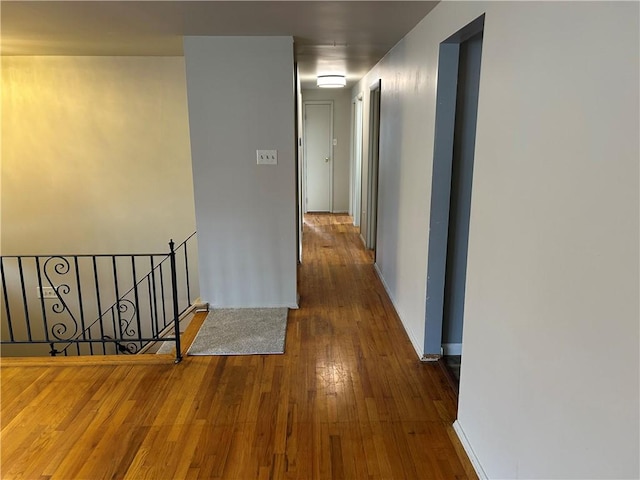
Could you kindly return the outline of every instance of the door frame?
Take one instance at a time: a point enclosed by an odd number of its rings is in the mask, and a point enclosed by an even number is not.
[[[381,111],[381,78],[370,85],[369,90],[369,136],[367,188],[367,219],[365,237],[367,248],[374,251],[374,261],[377,244],[377,222],[379,174],[380,153],[379,149],[380,143]]]
[[[308,168],[308,160],[307,147],[308,143],[306,138],[307,134],[306,116],[307,114],[307,105],[330,105],[330,154],[329,159],[330,167],[329,190],[329,212],[333,214],[333,187],[334,165],[334,148],[333,144],[334,134],[334,104],[333,100],[308,100],[303,102],[303,140],[304,182],[304,189],[305,195],[303,201],[303,209],[304,213],[308,212],[307,208],[308,198],[308,180],[307,176]]]
[[[350,188],[350,213],[353,218],[353,225],[357,227],[360,226],[362,182],[363,124],[363,95],[360,91],[352,100],[352,136]]]
[[[443,355],[442,344],[444,314],[445,284],[451,190],[451,180],[454,144],[459,56],[460,44],[484,30],[484,14],[441,42],[439,48],[433,163],[431,191],[431,203],[429,233],[425,321],[424,351],[423,360],[437,360]]]

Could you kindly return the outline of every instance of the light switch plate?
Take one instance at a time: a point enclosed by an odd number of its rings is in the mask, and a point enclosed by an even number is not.
[[[48,287],[44,286],[42,287],[38,287],[37,290],[37,298],[39,299],[43,299],[52,298],[57,299],[58,297],[56,290],[52,287]]]
[[[257,165],[277,165],[277,150],[256,150],[257,158]]]

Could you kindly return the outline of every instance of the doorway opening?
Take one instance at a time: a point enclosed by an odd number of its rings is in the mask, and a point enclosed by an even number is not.
[[[368,164],[367,187],[367,197],[366,220],[364,231],[365,244],[368,249],[373,250],[374,260],[375,262],[377,231],[378,186],[379,168],[380,107],[381,93],[381,81],[379,80],[370,88],[369,131],[369,147]]]
[[[462,357],[465,289],[473,172],[484,18],[481,16],[440,44],[439,56],[436,119],[431,201],[430,232],[429,236],[425,340],[424,347],[425,359],[430,360],[443,357],[454,382],[459,384]]]

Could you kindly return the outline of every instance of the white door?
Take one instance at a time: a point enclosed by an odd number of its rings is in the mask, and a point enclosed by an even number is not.
[[[332,208],[332,127],[333,107],[332,103],[318,103],[304,102],[304,142],[305,148],[304,155],[306,167],[305,171],[306,189],[306,205],[305,212],[330,212]]]

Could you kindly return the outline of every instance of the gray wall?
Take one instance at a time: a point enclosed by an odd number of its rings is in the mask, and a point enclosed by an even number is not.
[[[295,130],[293,43],[291,37],[186,37],[184,41],[193,167],[195,203],[200,262],[201,297],[216,307],[245,307],[296,306],[296,263]],[[278,164],[274,166],[256,164],[256,149],[278,150]]]
[[[531,479],[638,478],[639,428],[639,205],[639,4],[634,2],[442,2],[363,79],[353,92],[365,91],[374,80],[382,78],[382,110],[377,261],[381,276],[419,356],[424,353],[426,278],[438,52],[439,43],[485,12],[485,17],[470,228],[463,337],[464,344],[457,431],[488,478]]]

